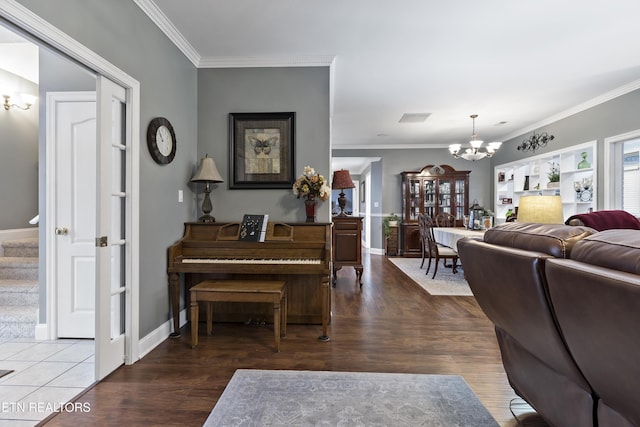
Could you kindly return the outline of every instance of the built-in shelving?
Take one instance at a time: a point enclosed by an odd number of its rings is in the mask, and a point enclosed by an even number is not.
[[[596,207],[597,158],[596,141],[592,141],[542,155],[534,156],[514,162],[498,165],[494,168],[495,190],[494,211],[497,223],[505,222],[507,212],[516,210],[521,196],[526,195],[560,195],[563,203],[563,214],[565,218],[578,213],[585,213]],[[551,182],[550,175],[555,166],[558,170],[559,182]]]

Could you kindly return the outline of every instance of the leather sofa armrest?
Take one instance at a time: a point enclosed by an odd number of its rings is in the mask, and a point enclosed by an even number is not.
[[[618,229],[611,229],[596,233],[587,237],[581,241],[576,243],[571,254],[571,259],[589,264],[611,269],[640,275],[640,230]]]
[[[550,255],[557,258],[568,258],[573,247],[577,242],[597,232],[589,227],[573,226],[561,224],[551,224],[521,223],[515,222],[501,224],[486,231],[484,237],[485,242],[492,244],[542,253]]]

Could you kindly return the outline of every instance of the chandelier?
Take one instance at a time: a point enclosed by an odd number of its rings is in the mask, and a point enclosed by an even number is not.
[[[548,142],[552,141],[555,137],[552,135],[550,135],[545,132],[541,134],[535,133],[532,136],[522,142],[521,145],[517,146],[517,150],[522,151],[530,151],[534,152],[538,149],[546,146]]]
[[[470,161],[474,161],[482,159],[486,157],[489,158],[499,149],[502,143],[500,142],[490,142],[487,147],[482,147],[483,143],[483,140],[478,140],[475,131],[475,119],[479,116],[476,114],[470,116],[473,121],[473,129],[470,144],[471,146],[463,150],[461,144],[452,144],[448,147],[450,152],[454,158],[461,158]]]

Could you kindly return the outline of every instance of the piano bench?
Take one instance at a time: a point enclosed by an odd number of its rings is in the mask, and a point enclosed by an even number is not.
[[[198,340],[199,301],[207,301],[207,334],[211,334],[213,319],[212,302],[238,302],[273,303],[274,315],[273,323],[276,352],[279,352],[280,342],[280,337],[286,335],[287,311],[286,281],[248,280],[206,280],[190,288],[191,306],[191,322],[192,348],[197,347]]]

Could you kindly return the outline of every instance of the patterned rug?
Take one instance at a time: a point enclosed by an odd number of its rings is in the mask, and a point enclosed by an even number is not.
[[[404,273],[431,295],[468,296],[473,296],[472,292],[464,278],[463,268],[459,266],[456,274],[451,273],[453,269],[444,267],[441,260],[438,266],[438,270],[434,280],[432,279],[434,268],[433,261],[428,275],[426,269],[429,260],[425,260],[424,268],[420,268],[422,258],[389,257],[388,260],[398,267]]]
[[[498,427],[498,425],[461,376],[440,375],[337,372],[320,371],[256,370],[238,369],[203,426],[209,427],[232,426],[400,426],[441,426]]]

